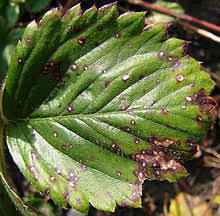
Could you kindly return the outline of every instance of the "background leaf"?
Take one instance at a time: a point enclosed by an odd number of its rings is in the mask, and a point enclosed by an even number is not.
[[[184,215],[191,216],[196,215],[212,216],[212,214],[209,208],[209,207],[208,203],[201,201],[200,197],[191,195],[186,193],[179,193],[176,198],[171,201],[171,203],[169,213],[170,216],[186,216]]]
[[[161,23],[168,23],[174,21],[176,18],[165,14],[154,11],[153,10],[151,16],[147,17],[147,21],[149,21]],[[153,4],[155,5],[164,8],[170,9],[176,12],[180,13],[184,13],[184,10],[181,6],[181,5],[175,2],[171,2],[162,0],[160,0]]]
[[[34,0],[26,0],[25,3],[29,11],[33,13],[39,12],[47,7],[51,2],[51,0],[36,0],[38,1]]]
[[[173,38],[163,41],[166,34],[166,27],[162,24],[144,27],[145,13],[127,13],[119,17],[116,6],[112,4],[98,10],[94,7],[82,14],[78,4],[62,18],[59,12],[55,9],[47,12],[39,23],[32,22],[25,30],[22,40],[18,45],[13,56],[4,90],[3,101],[3,111],[5,116],[9,121],[7,129],[7,141],[10,152],[15,162],[23,173],[34,185],[38,190],[43,192],[61,206],[66,207],[68,202],[73,208],[87,213],[90,204],[99,209],[113,211],[116,204],[137,207],[141,205],[141,185],[145,179],[169,180],[175,182],[188,174],[180,163],[191,157],[196,151],[196,146],[204,136],[212,121],[210,110],[214,109],[213,99],[208,97],[213,88],[213,82],[206,73],[200,71],[200,64],[188,56],[184,55],[187,42]]]

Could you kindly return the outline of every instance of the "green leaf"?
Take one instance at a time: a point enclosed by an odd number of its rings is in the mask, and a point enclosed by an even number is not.
[[[164,14],[154,11],[152,11],[152,15],[148,17],[147,18],[148,21],[157,22],[168,23],[173,21],[177,18],[175,18],[172,16]],[[154,5],[165,8],[170,9],[176,12],[180,13],[184,13],[184,9],[181,6],[181,5],[175,2],[171,2],[162,0],[158,0]]]
[[[8,1],[6,0],[1,0],[0,3],[0,9],[5,7],[6,4],[7,6]]]
[[[220,195],[219,195],[215,197],[214,202],[218,204],[219,206],[220,204]]]
[[[1,8],[0,11],[1,12],[0,19],[0,23],[1,31],[0,35],[2,35],[2,32],[5,32],[12,27],[13,27],[17,20],[20,12],[19,7],[17,4],[13,3],[8,3],[10,4],[5,5],[5,7]]]
[[[1,184],[0,182],[0,214],[3,216],[12,215],[17,216],[15,215],[19,215],[11,201],[10,198],[7,193],[4,189],[4,188]]]
[[[202,201],[201,196],[193,196],[190,194],[182,192],[180,192],[175,198],[171,200],[170,206],[169,209],[169,216],[176,216],[195,215],[195,216],[200,215],[210,216],[214,215],[209,207],[209,204],[203,200]]]
[[[33,13],[36,13],[41,11],[47,7],[48,7],[51,2],[51,0],[26,0],[25,3],[29,11]]]
[[[208,97],[213,88],[214,84],[207,73],[200,72],[200,63],[188,56],[184,55],[187,42],[173,38],[164,41],[166,33],[166,26],[161,24],[144,27],[145,13],[126,13],[120,16],[114,3],[97,10],[95,6],[82,14],[79,5],[71,9],[63,18],[56,9],[47,12],[38,24],[34,22],[29,24],[24,33],[22,41],[18,45],[12,58],[3,96],[3,109],[4,115],[9,121],[7,128],[7,142],[11,155],[21,171],[39,191],[43,192],[61,207],[66,207],[68,203],[74,208],[82,212],[87,212],[90,204],[99,209],[113,211],[116,204],[135,207],[141,206],[141,186],[145,179],[169,180],[175,182],[188,174],[180,163],[190,158],[196,151],[196,146],[204,136],[212,121],[210,110],[213,109],[213,99]]]
[[[23,28],[17,28],[15,29],[14,29],[8,33],[7,38],[4,42],[5,46],[2,47],[2,51],[0,51],[0,60],[1,62],[0,69],[2,72],[2,77],[3,79],[7,71],[11,60],[12,55],[16,46],[18,42],[22,37],[24,30]]]
[[[7,171],[6,162],[4,154],[5,149],[4,148],[4,138],[3,136],[4,132],[4,128],[1,118],[0,120],[0,215],[6,216],[9,215],[20,215],[19,211],[24,215],[28,215],[28,216],[32,215],[36,215],[36,210],[26,205],[16,193],[10,185],[9,183],[9,179],[7,175]],[[43,215],[39,213],[38,211],[38,215]],[[1,111],[0,109],[0,113],[1,115]]]

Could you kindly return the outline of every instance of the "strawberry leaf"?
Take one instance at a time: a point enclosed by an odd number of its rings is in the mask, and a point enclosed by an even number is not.
[[[39,23],[33,22],[29,24],[24,33],[22,41],[18,44],[12,59],[3,95],[3,114],[8,119],[7,132],[7,142],[11,155],[21,171],[39,191],[43,192],[60,206],[66,207],[68,202],[73,208],[83,212],[87,212],[90,204],[99,209],[113,211],[116,204],[135,207],[141,206],[141,186],[145,179],[167,180],[175,182],[188,174],[180,163],[190,158],[196,151],[196,146],[204,136],[212,121],[210,111],[214,107],[213,98],[207,97],[213,89],[213,83],[208,74],[200,71],[200,63],[184,54],[188,42],[173,38],[164,41],[166,33],[166,25],[160,24],[144,27],[145,12],[119,14],[115,4],[109,4],[98,10],[95,6],[82,14],[79,5],[75,6],[62,18],[57,8],[45,14]]]

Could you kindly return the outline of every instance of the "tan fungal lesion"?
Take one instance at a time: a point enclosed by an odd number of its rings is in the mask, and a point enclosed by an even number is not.
[[[184,80],[185,78],[183,74],[178,74],[176,77],[176,81],[179,82],[185,81]]]
[[[78,41],[79,44],[82,45],[85,43],[85,38],[81,36]]]
[[[146,151],[142,151],[138,153],[133,155],[136,162],[138,162],[139,166],[138,170],[136,170],[135,176],[137,177],[137,181],[142,183],[146,179],[158,179],[162,180],[166,178],[164,175],[168,173],[174,175],[175,175],[177,171],[180,172],[187,174],[185,170],[180,163],[173,158],[168,157],[162,150],[157,149],[156,151],[156,149],[150,152]]]
[[[165,56],[166,58],[166,52],[162,50],[158,53],[158,57],[161,61]]]
[[[149,140],[150,142],[156,145],[157,145],[165,147],[170,147],[172,145],[177,143],[179,141],[176,141],[170,138],[160,139],[156,137],[150,137]]]

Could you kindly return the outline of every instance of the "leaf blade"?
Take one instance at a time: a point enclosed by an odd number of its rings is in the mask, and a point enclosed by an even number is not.
[[[144,28],[145,13],[127,13],[118,17],[117,7],[113,4],[98,10],[94,7],[82,14],[79,6],[74,7],[65,18],[61,18],[57,10],[50,11],[43,18],[42,26],[33,22],[27,29],[21,42],[18,46],[13,58],[3,96],[3,112],[10,122],[7,129],[7,141],[10,152],[21,171],[32,183],[36,188],[52,198],[59,206],[66,207],[68,203],[74,208],[83,212],[87,211],[90,203],[98,209],[113,211],[116,204],[140,207],[141,185],[145,179],[169,180],[175,182],[187,175],[185,168],[180,163],[190,158],[196,151],[196,146],[205,134],[212,121],[210,111],[214,108],[213,100],[207,96],[213,88],[213,82],[207,74],[200,71],[200,65],[196,60],[184,55],[186,42],[174,38],[164,41],[166,30],[165,25],[160,24]],[[45,48],[49,49],[41,57],[41,55]],[[27,39],[31,40],[33,44],[27,44]],[[36,36],[40,36],[40,40],[36,41]]]

